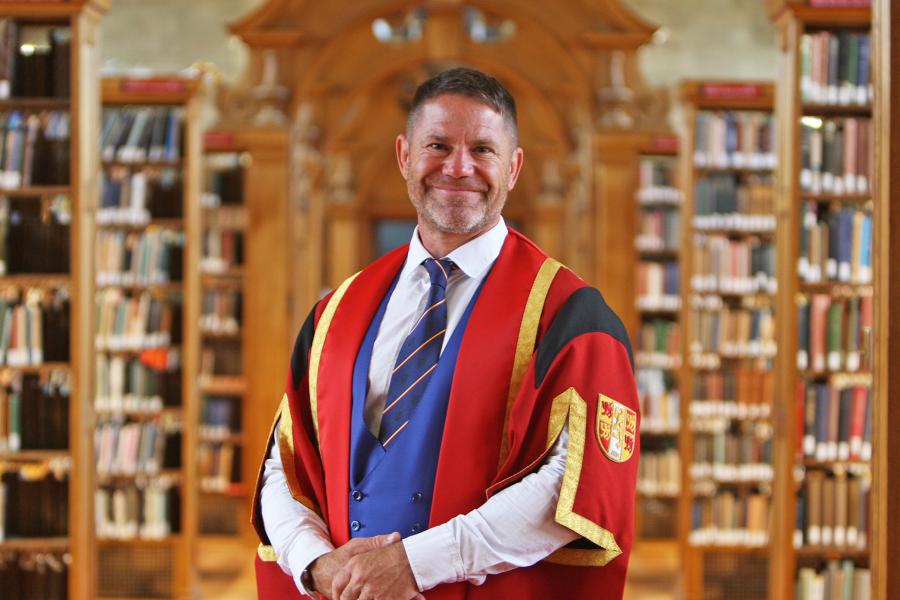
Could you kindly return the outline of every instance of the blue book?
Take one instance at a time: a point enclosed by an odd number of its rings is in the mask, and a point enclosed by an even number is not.
[[[858,103],[865,103],[869,101],[870,65],[870,38],[868,35],[860,36],[858,50],[858,78],[859,84],[856,91]]]
[[[829,423],[830,389],[827,384],[816,384],[816,460],[827,460],[828,456],[828,429]]]
[[[854,210],[847,208],[842,208],[837,215],[837,224],[838,228],[837,237],[837,260],[838,266],[837,275],[837,279],[845,282],[851,280],[851,267],[853,240],[853,222]]]
[[[863,219],[860,243],[860,251],[859,278],[861,283],[868,283],[872,281],[872,218],[871,214],[866,214]]]

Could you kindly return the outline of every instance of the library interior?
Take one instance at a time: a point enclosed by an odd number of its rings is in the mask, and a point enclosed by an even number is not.
[[[900,291],[900,228],[900,2],[889,0],[1,0],[0,5],[0,598],[13,600],[327,598],[464,598],[624,598],[628,600],[900,600],[900,319],[889,312]],[[470,115],[509,116],[509,106],[471,87],[447,87],[422,97],[420,85],[460,66],[488,74],[512,95],[524,162],[511,180],[500,226],[469,234],[464,245],[501,237],[477,278],[463,252],[407,264],[423,287],[406,284],[399,265],[449,231],[410,198],[481,198],[484,187],[418,192],[409,161],[440,148],[443,181],[478,181],[487,153],[506,161],[509,130],[469,143]],[[399,360],[429,312],[448,333],[430,368],[385,408],[388,379],[432,339]],[[425,377],[448,360],[421,389],[420,419],[386,438],[369,419],[373,396],[387,412]],[[455,94],[469,111],[420,148],[419,124]],[[364,524],[403,511],[425,516],[396,538],[354,546],[395,526]],[[375,591],[376,563],[389,555],[407,579]],[[376,361],[392,352],[380,384],[357,355]],[[533,273],[511,275],[506,261],[535,262]],[[450,263],[445,292],[432,267]],[[480,422],[466,439],[472,406]],[[551,488],[524,488],[542,475]],[[273,515],[291,531],[274,535]],[[436,437],[409,431],[422,422]],[[382,314],[398,332],[380,331]]]

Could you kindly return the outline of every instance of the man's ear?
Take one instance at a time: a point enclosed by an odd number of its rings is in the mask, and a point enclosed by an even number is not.
[[[508,184],[508,191],[512,191],[518,179],[524,160],[524,151],[521,147],[517,147],[513,153],[510,160],[509,167],[510,170]]]
[[[409,158],[409,144],[405,134],[400,133],[397,137],[395,141],[396,158],[403,178],[406,179],[407,170]]]

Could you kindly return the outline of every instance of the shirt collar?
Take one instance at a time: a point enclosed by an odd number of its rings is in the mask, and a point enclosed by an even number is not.
[[[470,278],[479,278],[483,276],[499,255],[508,233],[507,227],[504,220],[501,216],[497,224],[489,230],[450,252],[446,257],[453,261],[459,270]],[[433,258],[420,241],[417,226],[412,236],[405,265],[400,277],[410,277],[426,258]]]

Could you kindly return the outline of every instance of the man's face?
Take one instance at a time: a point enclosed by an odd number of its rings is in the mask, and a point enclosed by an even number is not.
[[[422,105],[408,138],[402,134],[397,137],[396,147],[399,166],[407,185],[409,196],[419,216],[419,226],[437,234],[479,234],[496,224],[509,192],[513,189],[519,174],[523,158],[523,150],[514,146],[513,136],[501,115],[488,105],[462,95],[446,94],[431,99]]]

